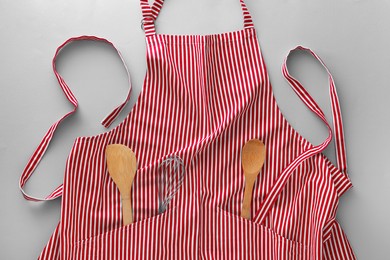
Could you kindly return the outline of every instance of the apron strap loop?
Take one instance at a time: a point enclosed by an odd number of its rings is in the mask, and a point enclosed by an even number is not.
[[[329,70],[319,56],[309,49],[301,46],[298,46],[291,50],[290,50],[282,66],[282,71],[283,75],[301,100],[324,122],[328,129],[329,134],[325,141],[321,144],[316,146],[312,146],[297,157],[286,167],[277,179],[269,192],[261,204],[260,209],[255,215],[254,222],[262,224],[272,206],[285,187],[294,170],[305,160],[322,152],[328,146],[332,139],[333,132],[322,110],[298,80],[290,75],[287,68],[287,59],[292,52],[296,50],[302,50],[308,52],[316,59],[317,59],[326,70],[329,77],[329,89],[333,119],[337,163],[339,170],[345,174],[347,174],[346,152],[340,105],[336,90],[335,84],[332,76]]]
[[[48,147],[53,136],[59,124],[66,118],[77,110],[78,102],[76,98],[62,77],[58,72],[56,68],[56,62],[58,55],[63,48],[70,43],[75,41],[88,40],[99,41],[104,42],[112,46],[117,52],[125,68],[128,77],[129,89],[126,99],[102,120],[101,124],[107,128],[110,126],[129,101],[132,87],[131,86],[130,75],[127,67],[121,54],[111,42],[103,38],[92,36],[80,36],[78,37],[74,37],[67,40],[57,48],[52,63],[54,73],[66,97],[73,105],[74,109],[66,114],[51,126],[29,160],[19,180],[19,187],[25,199],[32,201],[42,201],[53,200],[61,196],[63,188],[62,184],[55,189],[54,191],[44,198],[39,198],[28,195],[23,189],[23,188],[43,157],[45,152]]]

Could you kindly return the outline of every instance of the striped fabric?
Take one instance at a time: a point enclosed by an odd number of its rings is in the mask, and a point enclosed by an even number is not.
[[[329,130],[329,136],[321,145],[314,146],[296,132],[283,116],[276,103],[251,17],[244,2],[240,0],[244,18],[244,30],[212,35],[172,35],[156,34],[154,24],[164,1],[157,0],[151,7],[146,0],[141,1],[147,48],[147,71],[142,91],[135,105],[123,122],[109,132],[89,137],[79,137],[75,141],[67,161],[63,186],[49,200],[62,193],[62,210],[60,223],[38,259],[355,259],[351,246],[336,219],[339,198],[352,186],[346,171],[346,159],[340,107],[333,79],[329,72],[329,85],[334,124],[333,131],[324,114],[300,83],[289,74],[285,62],[282,68],[283,75],[306,105],[323,120]],[[104,148],[111,143],[122,143],[132,148],[138,159],[138,168],[132,189],[134,224],[122,226],[120,194],[107,171]],[[240,217],[245,182],[240,160],[241,150],[246,141],[253,138],[261,139],[266,144],[267,154],[264,166],[254,186],[251,221]],[[186,167],[184,183],[164,213],[158,215],[158,200],[157,179],[160,162],[171,156],[181,157]],[[333,136],[335,139],[337,166],[333,165],[321,152],[327,147]],[[34,170],[41,157],[34,155],[28,167]],[[295,49],[307,51],[324,66],[320,58],[309,49],[299,46]],[[55,72],[65,93],[71,93],[62,78]],[[33,171],[24,171],[21,180],[21,188]],[[99,38],[84,36],[79,39],[104,40]],[[48,143],[52,136],[46,135],[43,142]],[[75,96],[67,95],[72,104]]]

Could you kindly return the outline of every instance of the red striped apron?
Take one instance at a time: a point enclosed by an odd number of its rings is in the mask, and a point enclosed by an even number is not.
[[[299,82],[289,74],[285,61],[282,67],[283,74],[298,96],[328,126],[329,136],[322,144],[314,146],[297,133],[284,118],[275,101],[252,19],[244,2],[240,0],[244,18],[244,28],[239,31],[210,35],[175,35],[155,34],[155,22],[164,0],[157,0],[151,7],[146,0],[141,0],[142,13],[147,49],[147,70],[142,91],[135,105],[123,122],[110,131],[94,136],[76,138],[67,161],[63,184],[44,199],[29,196],[23,191],[23,187],[41,159],[59,123],[77,109],[77,100],[55,68],[57,54],[68,43],[80,40],[97,40],[112,44],[107,40],[91,36],[71,38],[58,48],[53,61],[54,72],[62,89],[74,108],[50,128],[28,163],[20,179],[20,186],[26,199],[35,201],[52,200],[62,195],[61,221],[38,259],[355,259],[351,246],[335,217],[340,196],[352,186],[346,171],[346,155],[340,107],[333,78],[322,60],[312,51],[301,46],[295,48],[309,53],[323,65],[329,75],[329,88],[333,119],[333,131],[321,109]],[[108,174],[105,159],[105,146],[118,142],[132,148],[138,159],[138,168],[132,189],[134,223],[122,227],[120,194]],[[253,190],[252,221],[240,217],[245,182],[240,159],[241,148],[248,139],[259,138],[266,144],[267,158]],[[171,156],[181,157],[186,167],[184,183],[164,213],[158,215],[158,200],[156,180],[159,163]],[[337,166],[333,165],[322,153],[333,137],[335,141]],[[127,99],[103,120],[103,125],[109,126],[129,100],[130,90]]]

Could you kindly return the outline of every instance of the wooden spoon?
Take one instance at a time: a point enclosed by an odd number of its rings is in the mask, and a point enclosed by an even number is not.
[[[122,201],[122,205],[123,225],[127,225],[133,222],[131,199],[131,189],[137,168],[137,162],[136,157],[132,150],[125,145],[117,144],[111,144],[106,147],[106,157],[108,170],[110,175],[120,192]]]
[[[244,171],[245,179],[245,187],[243,205],[241,216],[246,219],[250,219],[251,207],[253,188],[254,184],[259,173],[264,163],[266,152],[265,146],[263,142],[257,139],[254,139],[247,141],[242,150],[242,166]]]

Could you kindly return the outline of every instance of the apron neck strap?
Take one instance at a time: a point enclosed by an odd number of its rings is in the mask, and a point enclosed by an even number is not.
[[[141,22],[142,28],[145,32],[146,36],[154,35],[156,34],[154,21],[156,20],[159,14],[164,2],[164,0],[155,0],[152,6],[149,5],[148,0],[141,0],[140,2],[141,6],[142,14],[143,17]]]
[[[141,20],[142,28],[145,32],[146,37],[157,34],[156,33],[155,24],[155,20],[156,20],[160,12],[164,2],[164,0],[155,0],[152,6],[149,5],[148,0],[140,0],[141,7],[143,19]],[[241,8],[243,13],[244,23],[244,29],[255,27],[252,18],[246,5],[244,1],[245,0],[240,0]]]
[[[25,199],[32,201],[41,201],[54,200],[62,195],[63,185],[58,186],[54,191],[44,198],[39,198],[28,195],[23,189],[25,185],[34,172],[35,169],[43,157],[58,126],[64,119],[75,112],[76,112],[78,105],[78,101],[62,77],[58,72],[56,68],[56,60],[61,50],[67,45],[75,41],[87,40],[100,41],[111,45],[117,52],[126,70],[128,78],[129,88],[128,94],[124,101],[105,117],[101,123],[107,128],[117,117],[129,101],[132,87],[131,86],[130,75],[127,67],[121,54],[111,42],[103,38],[99,38],[94,36],[81,36],[77,37],[74,37],[67,40],[57,48],[52,63],[54,73],[66,97],[73,106],[73,110],[66,114],[51,126],[29,160],[19,180],[19,187]]]
[[[311,146],[305,151],[293,160],[283,171],[276,180],[260,206],[260,208],[253,219],[254,222],[262,224],[275,201],[284,189],[289,179],[294,171],[303,161],[324,151],[331,141],[334,133],[336,151],[337,165],[339,170],[343,173],[347,175],[346,148],[345,149],[344,134],[340,106],[333,78],[329,70],[319,56],[309,49],[301,46],[298,46],[291,50],[290,50],[282,66],[282,73],[300,99],[324,122],[328,129],[329,134],[325,141],[319,145],[315,146]],[[326,118],[324,113],[315,101],[305,89],[299,81],[290,75],[287,66],[287,60],[290,54],[297,50],[301,50],[310,53],[314,58],[320,62],[327,72],[329,77],[329,89],[333,119],[334,131],[332,129]]]
[[[255,27],[250,13],[244,1],[245,0],[240,0],[240,2],[243,14],[244,22],[244,29],[251,28]]]

